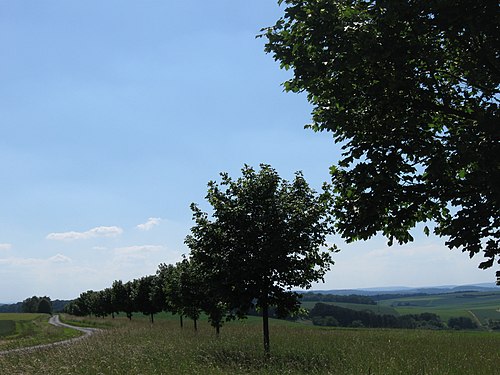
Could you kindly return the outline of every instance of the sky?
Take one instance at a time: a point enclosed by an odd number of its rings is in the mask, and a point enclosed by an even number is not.
[[[220,172],[227,172],[236,179],[245,163],[257,167],[261,163],[271,164],[284,179],[291,179],[298,169],[316,190],[329,179],[328,168],[339,159],[340,151],[328,133],[315,133],[303,127],[310,122],[311,109],[304,94],[283,93],[282,83],[291,75],[263,51],[265,39],[256,37],[262,27],[272,26],[284,11],[272,0],[159,1],[97,0],[0,1],[0,302],[16,302],[33,295],[47,295],[54,299],[75,299],[82,291],[107,288],[117,279],[125,281],[155,273],[159,263],[176,263],[188,250],[183,242],[193,224],[189,203],[195,202],[208,209],[204,200],[209,180],[217,180]],[[313,284],[316,290],[393,286],[421,286],[494,282],[494,270],[478,271],[479,258],[470,260],[466,254],[444,247],[444,239],[423,236],[419,229],[412,244],[388,247],[383,237],[348,245],[335,236],[328,239],[342,250],[334,256],[335,264],[325,277],[325,283]]]

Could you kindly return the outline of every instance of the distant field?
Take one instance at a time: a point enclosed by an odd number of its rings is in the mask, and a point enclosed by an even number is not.
[[[184,329],[180,329],[177,321],[166,317],[159,319],[152,325],[145,319],[134,319],[130,322],[122,316],[114,320],[109,317],[104,319],[93,319],[96,324],[107,324],[114,327],[71,345],[25,354],[15,353],[0,358],[0,374],[18,375],[35,374],[68,375],[85,374],[218,374],[268,374],[399,375],[403,374],[428,375],[500,375],[500,334],[485,332],[475,332],[383,329],[328,329],[275,320],[270,321],[271,345],[271,355],[269,360],[263,355],[262,344],[261,319],[253,317],[242,322],[233,322],[223,326],[219,339],[215,335],[214,330],[205,322],[200,322],[198,332],[194,332],[192,322],[186,318]]]
[[[44,314],[24,313],[0,313],[0,321],[4,320],[25,321],[31,321],[36,319],[40,317],[46,317],[48,316]]]
[[[446,320],[452,317],[462,316],[471,317],[471,313],[478,318],[483,325],[489,319],[500,320],[500,292],[475,292],[465,293],[461,293],[454,293],[423,296],[409,297],[385,300],[379,302],[380,305],[393,308],[401,314],[416,314],[424,312],[429,312],[439,314],[442,320]]]

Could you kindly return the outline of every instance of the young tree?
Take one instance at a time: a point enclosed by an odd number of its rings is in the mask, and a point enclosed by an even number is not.
[[[180,262],[175,265],[161,263],[157,271],[157,275],[162,281],[165,303],[165,309],[171,313],[179,315],[180,323],[180,327],[183,328],[183,306],[180,287]]]
[[[37,311],[39,313],[43,313],[52,315],[52,304],[50,298],[46,297],[42,297],[44,298],[41,298],[38,304]]]
[[[156,276],[151,275],[140,278],[137,282],[137,286],[134,291],[134,299],[138,309],[140,311],[145,315],[149,315],[151,323],[154,323],[154,314],[162,311],[163,307],[158,300],[157,295],[158,289],[155,280]]]
[[[182,314],[193,320],[194,324],[194,330],[197,331],[197,322],[201,314],[204,297],[202,290],[202,280],[196,270],[192,262],[187,259],[183,259],[181,262],[177,263],[179,288],[181,305],[182,305]]]
[[[125,311],[126,307],[126,302],[128,298],[127,291],[122,281],[120,280],[115,280],[112,285],[111,290],[111,302],[114,309],[117,314],[121,311]]]
[[[291,183],[280,178],[276,171],[268,165],[262,165],[258,172],[246,165],[242,170],[242,177],[232,180],[227,173],[221,173],[222,183],[210,182],[206,198],[213,208],[213,221],[193,203],[192,207],[195,224],[185,242],[191,248],[191,260],[213,280],[218,279],[216,284],[229,308],[244,314],[254,305],[262,311],[263,323],[264,350],[269,353],[269,307],[275,306],[279,314],[284,315],[299,308],[298,294],[290,290],[294,287],[309,288],[312,282],[320,280],[332,263],[330,254],[321,250],[326,244],[326,236],[329,232],[326,211],[329,195],[325,193],[318,195],[307,184],[301,173],[297,172]]]
[[[100,308],[102,311],[102,316],[112,315],[113,320],[114,319],[114,315],[117,310],[115,306],[113,304],[112,289],[110,288],[106,288],[103,290],[98,292]]]
[[[36,296],[32,296],[32,297],[25,299],[22,303],[22,312],[27,313],[36,313],[38,309],[39,301],[40,303],[40,298]]]
[[[339,233],[349,241],[369,238],[381,232],[392,242],[406,243],[413,240],[410,231],[418,222],[435,221],[434,233],[448,238],[445,244],[451,248],[458,248],[472,256],[482,251],[485,259],[478,267],[490,268],[500,253],[500,183],[500,141],[499,124],[500,72],[499,49],[500,43],[498,0],[477,1],[453,0],[423,1],[388,0],[384,1],[358,0],[278,0],[286,5],[285,14],[274,26],[264,30],[267,40],[266,51],[271,52],[284,69],[293,69],[293,77],[283,85],[287,91],[308,93],[308,99],[313,106],[313,122],[309,127],[316,131],[331,131],[344,150],[343,157],[331,171],[335,196],[333,207]],[[500,284],[500,270],[496,276]]]

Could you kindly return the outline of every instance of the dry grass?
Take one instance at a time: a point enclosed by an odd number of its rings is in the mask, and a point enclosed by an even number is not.
[[[156,321],[153,327],[144,320],[127,321],[121,319],[114,322],[114,327],[69,346],[52,348],[29,354],[14,354],[0,357],[0,374],[210,374],[369,374],[390,375],[394,374],[443,375],[500,375],[500,335],[491,333],[428,331],[327,329],[277,323],[271,326],[271,357],[268,361],[262,353],[260,322],[252,320],[245,323],[232,323],[222,329],[220,338],[216,338],[213,330],[205,323],[200,324],[200,330],[196,334],[189,323],[182,331],[175,320]]]

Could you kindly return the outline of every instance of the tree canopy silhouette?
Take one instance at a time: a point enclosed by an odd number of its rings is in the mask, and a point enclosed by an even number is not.
[[[293,77],[284,84],[285,90],[295,92],[306,91],[313,108],[313,122],[308,126],[316,131],[329,131],[342,146],[344,153],[337,166],[331,168],[334,191],[333,211],[338,231],[347,240],[367,239],[382,232],[392,245],[394,240],[403,243],[413,240],[410,229],[420,222],[431,221],[435,224],[434,233],[447,238],[446,245],[469,253],[470,257],[482,251],[485,258],[479,268],[490,268],[499,254],[500,188],[500,154],[499,111],[500,53],[499,7],[497,1],[440,0],[436,1],[366,0],[280,0],[286,7],[284,16],[273,26],[262,31],[268,40],[265,49],[281,63],[281,68],[293,70]],[[500,284],[500,270],[496,276]]]

